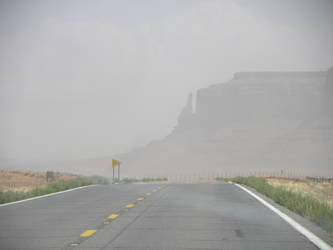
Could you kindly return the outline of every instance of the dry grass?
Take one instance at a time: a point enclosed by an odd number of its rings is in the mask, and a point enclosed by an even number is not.
[[[88,177],[80,177],[63,179],[51,182],[45,185],[38,187],[32,188],[28,190],[22,191],[16,191],[10,190],[4,191],[0,191],[0,204],[5,203],[12,202],[29,198],[33,197],[40,196],[56,192],[72,189],[78,187],[90,185],[95,184],[109,184],[109,180],[106,178],[98,176],[92,176]]]
[[[286,189],[291,191],[300,193],[304,195],[308,195],[322,202],[327,202],[330,207],[333,208],[333,182],[329,183],[330,182],[314,182],[313,180],[305,179],[299,179],[281,178],[269,177],[271,178],[266,178],[269,184],[270,184],[277,187],[278,186],[286,188]]]
[[[313,191],[311,187],[314,186],[316,187],[318,183],[312,183],[311,181],[293,180],[281,178],[269,178],[270,182],[275,184],[270,184],[265,178],[252,176],[250,177],[237,177],[229,179],[222,178],[216,179],[223,181],[231,181],[251,187],[255,189],[259,192],[275,201],[275,202],[300,215],[314,222],[325,230],[331,235],[333,235],[333,208],[328,204],[327,199],[323,202],[314,197],[308,190]],[[322,193],[317,191],[313,194]],[[295,187],[294,191],[290,190]],[[323,184],[330,184],[328,183],[320,183]],[[290,184],[288,189],[288,182]],[[306,186],[303,186],[304,182]],[[318,189],[322,191],[322,188]]]
[[[47,184],[46,179],[46,172],[32,172],[16,171],[0,170],[0,191],[12,190],[15,191],[27,191],[33,188],[43,186]],[[55,173],[55,181],[61,180],[72,179],[76,178],[78,176],[64,173]]]

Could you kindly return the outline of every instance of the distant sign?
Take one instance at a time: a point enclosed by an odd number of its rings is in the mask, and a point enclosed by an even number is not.
[[[120,165],[120,162],[114,159],[112,159],[112,167],[116,167],[116,166]]]
[[[53,181],[55,180],[55,176],[53,171],[47,171],[46,174],[46,181],[49,182],[50,180]]]

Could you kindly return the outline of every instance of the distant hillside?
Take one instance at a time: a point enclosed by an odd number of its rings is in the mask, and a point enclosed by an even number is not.
[[[162,176],[177,175],[207,175],[215,173],[226,174],[234,174],[254,172],[266,174],[283,170],[290,175],[333,175],[333,75],[333,67],[327,72],[246,72],[236,73],[231,81],[226,83],[216,84],[206,88],[198,90],[195,111],[192,105],[191,94],[186,105],[180,114],[177,125],[169,136],[160,141],[154,142],[147,146],[135,151],[117,156],[124,162],[123,173],[129,176],[135,175],[148,176],[158,175]]]

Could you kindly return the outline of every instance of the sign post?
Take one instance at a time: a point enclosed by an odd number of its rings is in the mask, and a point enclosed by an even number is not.
[[[120,163],[119,161],[118,170],[118,182],[120,182]]]
[[[114,167],[112,167],[113,171],[113,176],[112,181],[114,184]]]
[[[117,165],[118,167],[118,183],[120,180],[120,162],[118,160],[112,159],[112,163],[113,173],[113,184],[114,182],[114,169]]]

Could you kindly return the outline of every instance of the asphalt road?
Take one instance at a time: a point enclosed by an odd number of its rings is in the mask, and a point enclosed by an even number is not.
[[[314,245],[273,212],[242,190],[234,185],[226,183],[214,184],[174,184],[165,186],[154,184],[137,184],[94,186],[12,205],[0,207],[0,249],[116,249],[121,250],[148,249],[152,250],[201,249],[251,249],[255,250],[266,249],[317,249]]]

